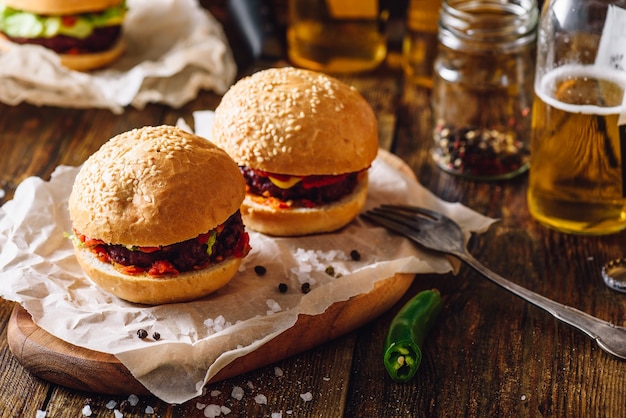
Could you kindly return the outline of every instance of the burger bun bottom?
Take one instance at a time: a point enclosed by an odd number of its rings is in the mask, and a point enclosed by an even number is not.
[[[58,54],[61,64],[65,67],[77,71],[88,71],[98,69],[106,66],[117,60],[126,50],[126,42],[120,37],[118,41],[114,44],[112,48],[98,52],[78,54]],[[7,51],[15,44],[8,39],[4,35],[0,34],[0,51]]]
[[[67,68],[77,71],[89,71],[104,67],[117,60],[126,50],[126,43],[121,37],[110,49],[98,52],[79,54],[59,54],[61,64]]]
[[[247,194],[242,205],[241,210],[243,221],[247,228],[270,236],[298,236],[336,231],[354,219],[362,209],[366,201],[368,185],[368,179],[366,175],[357,185],[353,192],[336,202],[312,208],[295,208],[281,209],[254,202],[251,197]]]
[[[96,285],[116,296],[130,302],[152,305],[181,302],[194,300],[214,292],[227,284],[236,273],[241,263],[241,258],[231,257],[213,266],[200,270],[182,273],[174,277],[153,277],[147,274],[131,275],[125,274],[117,270],[110,264],[101,262],[90,250],[74,246],[75,255],[84,272]]]

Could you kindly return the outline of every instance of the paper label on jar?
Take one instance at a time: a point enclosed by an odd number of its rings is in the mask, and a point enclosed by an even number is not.
[[[328,7],[330,16],[341,19],[357,19],[362,18],[375,19],[378,14],[378,0],[326,0]]]

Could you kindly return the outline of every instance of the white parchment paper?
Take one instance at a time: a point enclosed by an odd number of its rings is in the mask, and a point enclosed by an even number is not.
[[[257,348],[293,325],[299,313],[320,314],[333,303],[370,290],[376,281],[390,277],[396,272],[419,273],[445,273],[453,268],[445,257],[422,253],[407,240],[357,219],[344,229],[336,233],[298,238],[272,238],[250,231],[252,251],[246,258],[241,269],[229,284],[215,294],[194,302],[150,307],[124,302],[92,285],[75,261],[71,242],[63,235],[71,229],[67,208],[67,202],[78,167],[59,166],[48,182],[36,177],[27,178],[18,186],[13,199],[0,207],[0,297],[20,303],[32,316],[36,324],[48,332],[75,345],[115,355],[147,389],[166,402],[182,403],[200,394],[203,385],[225,365]],[[493,221],[459,204],[446,203],[436,198],[416,181],[411,170],[394,155],[381,151],[370,169],[370,183],[367,208],[384,203],[403,203],[419,205],[443,212],[457,220],[468,234],[486,230]],[[140,328],[161,334],[161,340],[140,340],[135,332]],[[304,295],[300,290],[301,282],[310,282],[312,291]],[[266,267],[267,273],[261,277],[253,271],[256,264]],[[289,285],[289,291],[283,294],[276,289],[281,281]],[[324,271],[330,265],[342,277],[332,277]],[[351,260],[349,254],[355,248],[361,255],[360,261]]]
[[[196,97],[198,92],[203,89],[224,93],[236,78],[236,65],[221,25],[210,13],[200,7],[196,0],[127,0],[129,10],[123,28],[123,36],[128,48],[123,57],[105,69],[86,73],[69,70],[61,65],[56,54],[42,47],[33,45],[11,46],[6,50],[0,49],[0,101],[12,105],[27,102],[37,105],[48,105],[76,108],[107,108],[116,113],[123,112],[124,107],[130,105],[140,109],[150,102],[161,103],[174,107],[179,107]]]

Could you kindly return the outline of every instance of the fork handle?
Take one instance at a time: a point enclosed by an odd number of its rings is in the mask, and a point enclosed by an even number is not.
[[[470,253],[455,253],[454,255],[466,263],[486,278],[521,298],[548,312],[556,318],[580,330],[600,343],[604,333],[609,328],[615,329],[614,325],[584,312],[569,306],[561,304],[541,295],[531,291],[504,278],[486,267],[472,256]]]

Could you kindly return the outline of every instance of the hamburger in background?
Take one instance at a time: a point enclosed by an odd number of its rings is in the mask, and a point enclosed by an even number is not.
[[[334,231],[344,226],[357,216],[366,201],[368,181],[368,169],[378,153],[377,121],[373,110],[357,90],[329,76],[311,71],[288,67],[264,70],[242,79],[229,89],[216,109],[211,139],[237,162],[246,180],[246,195],[241,209],[244,222],[248,228],[270,235],[281,236],[293,236]]]
[[[127,9],[125,0],[0,0],[0,35],[11,43],[18,44],[33,44],[40,45],[56,52],[59,56],[63,65],[73,70],[86,71],[106,66],[115,60],[124,52],[125,46],[122,37],[122,28]]]
[[[250,249],[248,236],[243,225],[239,209],[245,194],[245,184],[237,165],[225,152],[207,140],[170,126],[158,126],[132,130],[114,137],[88,158],[78,173],[69,198],[69,213],[73,228],[72,240],[77,260],[89,278],[96,284],[113,294],[128,301],[147,304],[159,304],[192,300],[216,291],[230,281]]]

